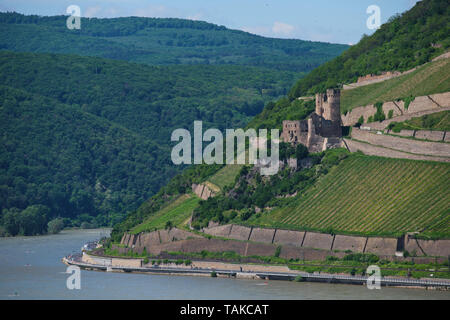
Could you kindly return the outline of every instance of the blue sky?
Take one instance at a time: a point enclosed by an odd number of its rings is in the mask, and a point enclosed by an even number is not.
[[[381,8],[381,23],[385,22],[394,14],[403,12],[411,8],[418,1],[414,0],[303,0],[168,0],[164,1],[142,0],[0,0],[0,11],[15,11],[27,14],[52,15],[65,14],[68,5],[78,5],[81,9],[81,15],[85,17],[110,17],[133,16],[158,17],[171,17],[201,20],[221,25],[234,29],[238,29],[265,36],[281,38],[292,38],[308,40],[350,44],[357,43],[364,33],[369,34],[374,32],[366,27],[366,21],[369,16],[366,12],[367,6],[376,5]]]

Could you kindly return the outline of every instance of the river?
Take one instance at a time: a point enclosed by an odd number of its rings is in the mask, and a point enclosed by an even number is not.
[[[363,286],[335,284],[303,283],[280,281],[267,281],[185,276],[177,276],[81,271],[81,289],[68,290],[65,284],[69,274],[65,273],[67,266],[61,263],[61,257],[79,251],[85,242],[95,240],[110,233],[105,228],[94,230],[65,230],[59,234],[33,237],[0,238],[0,299],[409,299],[450,299],[450,292],[417,289],[385,288],[378,290],[370,290]]]

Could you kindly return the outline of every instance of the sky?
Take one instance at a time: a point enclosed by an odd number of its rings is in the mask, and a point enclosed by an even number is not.
[[[25,14],[54,15],[66,14],[67,6],[76,5],[80,7],[82,17],[94,17],[105,18],[131,16],[152,17],[170,17],[205,21],[224,26],[231,29],[237,29],[268,37],[287,38],[348,44],[354,44],[358,42],[363,34],[371,34],[375,31],[368,29],[366,22],[371,14],[366,13],[367,8],[373,4],[380,8],[381,23],[385,22],[392,16],[410,9],[418,1],[414,0],[269,0],[167,0],[163,1],[147,0],[0,0],[0,11],[14,11]]]

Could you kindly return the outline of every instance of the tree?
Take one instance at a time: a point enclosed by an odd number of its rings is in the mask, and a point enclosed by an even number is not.
[[[306,146],[302,144],[298,144],[296,148],[295,153],[297,160],[300,160],[306,158],[308,155],[308,150]]]
[[[28,207],[24,210],[18,215],[19,230],[19,234],[27,236],[41,234],[46,233],[47,225],[47,217],[51,210],[47,206],[41,205],[33,205]]]
[[[48,233],[52,234],[56,234],[60,232],[64,227],[64,223],[62,218],[56,218],[47,223],[49,224],[47,226]]]

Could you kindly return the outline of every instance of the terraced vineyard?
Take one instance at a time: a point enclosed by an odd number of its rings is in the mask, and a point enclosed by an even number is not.
[[[153,215],[141,224],[132,229],[131,232],[135,234],[146,231],[151,231],[155,229],[161,229],[165,228],[167,222],[170,221],[172,224],[172,226],[179,226],[183,224],[188,220],[191,215],[193,210],[198,204],[200,200],[197,196],[189,194],[184,194],[169,204],[158,211]]]
[[[414,97],[450,91],[450,59],[444,59],[433,62],[431,62],[421,66],[413,72],[396,78],[373,84],[348,90],[341,91],[341,114],[351,110],[356,107],[375,103],[379,101],[386,102],[410,96]]]
[[[450,239],[450,165],[445,163],[391,159],[353,154],[333,169],[289,206],[268,212],[251,222],[258,225],[281,227],[291,229],[306,229],[340,233],[374,235],[397,236],[406,232],[419,232],[423,235]]]

